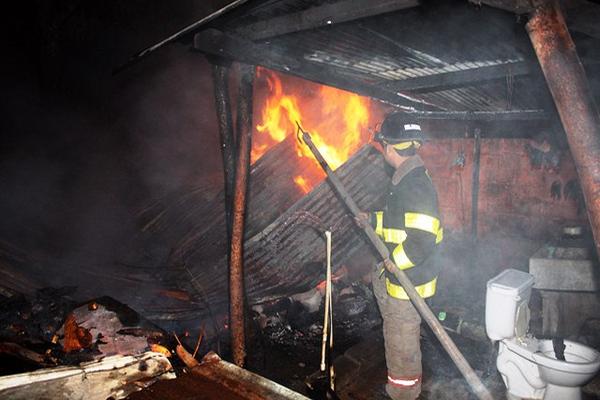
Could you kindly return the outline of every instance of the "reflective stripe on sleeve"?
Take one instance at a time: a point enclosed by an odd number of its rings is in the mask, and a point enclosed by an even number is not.
[[[403,244],[399,244],[394,250],[392,256],[393,254],[393,260],[397,267],[403,270],[416,266],[408,257],[403,247]]]
[[[412,378],[393,378],[392,376],[388,375],[388,382],[393,385],[403,387],[409,388],[415,386],[420,380],[420,376],[419,376]]]
[[[443,239],[443,228],[440,228],[437,233],[436,238],[436,244],[439,244]]]
[[[405,227],[417,229],[431,233],[437,237],[440,226],[440,219],[421,213],[417,213],[407,212],[405,215]]]
[[[382,236],[383,234],[383,212],[381,211],[377,211],[374,213],[376,217],[376,223],[375,232],[378,236]]]
[[[407,235],[405,230],[399,229],[387,228],[383,228],[383,230],[382,235],[385,242],[396,244],[400,244],[404,242],[406,239]]]
[[[389,295],[395,298],[403,300],[410,300],[404,289],[401,285],[397,285],[393,283],[386,277],[386,288]],[[427,298],[431,297],[435,294],[436,290],[437,282],[437,277],[432,280],[428,282],[421,285],[415,287],[418,294],[423,298]]]

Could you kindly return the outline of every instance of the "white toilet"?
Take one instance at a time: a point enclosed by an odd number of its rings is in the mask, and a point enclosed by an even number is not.
[[[600,368],[600,352],[583,345],[565,340],[564,361],[557,360],[552,340],[538,340],[527,334],[530,316],[528,304],[534,280],[533,275],[509,268],[487,282],[486,298],[486,329],[488,337],[495,341],[500,341],[497,362],[497,368],[501,375],[507,388],[507,399],[581,400],[581,386],[593,378]]]

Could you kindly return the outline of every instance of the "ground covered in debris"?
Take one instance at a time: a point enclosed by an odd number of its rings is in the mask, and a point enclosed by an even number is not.
[[[542,242],[521,238],[493,236],[476,241],[463,237],[449,239],[444,250],[445,266],[441,275],[439,292],[430,305],[467,359],[496,398],[505,398],[505,388],[495,364],[497,348],[487,338],[485,331],[485,290],[487,281],[505,268],[527,269],[529,256],[540,246]],[[248,368],[313,398],[320,398],[325,383],[319,371],[321,344],[323,306],[317,312],[309,313],[297,303],[307,300],[301,296],[295,296],[302,301],[285,302],[272,310],[262,309],[264,314],[259,315],[249,347]],[[384,388],[386,376],[381,320],[369,284],[355,279],[351,285],[342,279],[334,284],[334,326],[335,348],[333,356],[337,372],[337,389],[343,399],[386,399]],[[424,377],[422,399],[462,399],[475,398],[470,392],[466,383],[430,329],[422,323],[422,344]],[[594,338],[594,326],[585,328],[575,339],[598,349],[600,345]],[[600,377],[584,387],[584,399],[600,399]],[[540,315],[539,305],[532,301],[532,332],[536,329],[535,324]]]
[[[2,375],[48,368],[59,365],[75,365],[115,354],[140,353],[152,349],[166,352],[178,375],[175,380],[137,382],[135,389],[146,388],[129,396],[136,400],[163,398],[167,399],[218,398],[237,399],[237,393],[229,393],[209,382],[203,382],[185,373],[182,364],[167,351],[174,348],[174,335],[152,324],[128,307],[110,298],[94,299],[84,303],[75,303],[70,296],[71,288],[38,290],[34,297],[16,296],[3,298],[0,304],[0,371]],[[497,399],[505,396],[504,386],[495,366],[496,349],[487,338],[484,326],[485,282],[504,268],[526,269],[528,257],[541,243],[522,239],[496,237],[478,241],[449,239],[445,251],[445,265],[441,276],[439,292],[430,304],[433,310],[472,366]],[[314,399],[323,398],[327,378],[319,371],[323,324],[323,284],[301,293],[292,293],[288,297],[253,306],[248,311],[247,332],[247,369]],[[381,320],[369,283],[353,265],[337,266],[334,276],[334,349],[331,355],[336,371],[336,391],[341,399],[387,399],[384,388],[386,376]],[[423,353],[423,391],[420,399],[454,400],[474,398],[462,377],[429,328],[423,323],[421,348]],[[177,332],[185,347],[202,355],[211,350],[216,351],[226,360],[231,359],[225,331],[219,336],[202,338],[201,321],[196,332]],[[597,321],[589,321],[576,339],[596,348],[600,347]],[[584,388],[584,400],[600,399],[600,379],[596,378]],[[533,331],[540,306],[532,299]]]
[[[261,336],[255,337],[249,350],[248,368],[275,381],[285,385],[312,398],[324,398],[325,377],[319,370],[322,333],[322,313],[316,312],[312,319],[304,316],[302,320],[278,321],[265,329]],[[381,321],[373,298],[367,298],[365,307],[355,315],[349,316],[341,310],[334,314],[334,328],[335,348],[333,356],[336,370],[338,394],[345,399],[387,399],[385,392],[386,372]],[[469,399],[469,391],[460,374],[431,331],[424,326],[422,333],[422,345],[424,370],[423,399]],[[494,388],[496,392],[503,393],[502,383],[494,368],[494,350],[489,342],[482,342],[454,335],[460,348],[475,369],[479,371],[489,387]]]

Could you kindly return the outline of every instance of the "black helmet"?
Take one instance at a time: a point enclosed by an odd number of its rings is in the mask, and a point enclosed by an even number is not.
[[[421,125],[417,119],[409,114],[400,112],[393,112],[395,113],[388,114],[383,122],[379,131],[375,135],[374,140],[381,143],[386,143],[391,145],[408,142],[417,142],[419,147],[424,141],[424,136],[421,130]]]

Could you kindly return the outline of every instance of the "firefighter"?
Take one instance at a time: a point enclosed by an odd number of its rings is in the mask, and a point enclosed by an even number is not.
[[[420,342],[420,316],[410,301],[406,293],[392,272],[394,268],[399,268],[407,274],[422,298],[429,298],[435,294],[439,267],[435,254],[443,235],[439,214],[437,193],[421,158],[417,153],[424,143],[424,138],[420,124],[404,113],[394,113],[387,116],[375,138],[382,146],[384,158],[391,177],[384,210],[360,214],[357,221],[360,226],[370,223],[389,249],[392,262],[387,260],[373,272],[372,280],[374,293],[383,319],[383,330],[388,378],[385,390],[393,400],[415,400],[420,393],[422,374]]]

